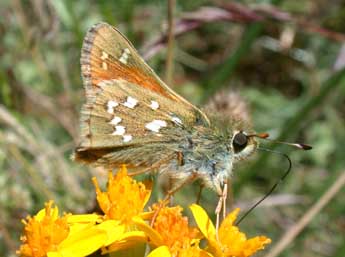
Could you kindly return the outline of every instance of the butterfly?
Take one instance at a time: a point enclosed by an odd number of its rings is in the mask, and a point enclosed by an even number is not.
[[[200,180],[203,184],[217,192],[219,196],[223,195],[227,180],[231,176],[234,164],[254,153],[258,146],[251,125],[235,117],[221,117],[214,112],[206,113],[190,103],[167,86],[144,61],[129,41],[117,29],[106,23],[97,23],[87,33],[83,43],[81,55],[81,66],[83,82],[86,94],[86,102],[81,109],[81,141],[74,154],[75,160],[83,163],[112,168],[125,164],[134,170],[144,171],[155,170],[160,174],[166,174],[173,182],[173,188],[171,192],[185,184],[195,180]]]

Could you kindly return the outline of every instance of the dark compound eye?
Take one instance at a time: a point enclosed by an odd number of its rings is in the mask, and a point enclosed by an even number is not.
[[[248,140],[247,136],[242,132],[240,132],[236,134],[233,139],[233,144],[234,150],[236,153],[242,150],[247,146]]]

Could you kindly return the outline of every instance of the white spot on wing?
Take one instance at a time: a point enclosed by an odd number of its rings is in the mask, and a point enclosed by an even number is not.
[[[105,70],[109,69],[108,68],[108,66],[106,62],[102,62],[102,68]]]
[[[166,121],[160,120],[154,120],[153,122],[157,124],[162,127],[166,127],[167,125]]]
[[[178,125],[182,125],[182,123],[181,119],[175,116],[173,117],[171,117],[171,119],[174,123]]]
[[[122,55],[119,60],[121,63],[126,64],[127,64],[127,58],[124,58]]]
[[[130,50],[127,48],[125,48],[122,54],[119,59],[119,61],[123,63],[123,64],[127,64],[128,59],[130,54]]]
[[[105,60],[109,57],[108,53],[107,53],[104,51],[102,51],[101,59],[104,60]]]
[[[126,102],[123,103],[123,105],[127,107],[132,109],[137,105],[138,101],[138,100],[130,96],[128,96]]]
[[[108,66],[106,62],[104,61],[109,57],[108,53],[107,53],[104,51],[102,51],[102,54],[100,58],[102,59],[100,60],[103,60],[102,64],[102,68],[105,70],[109,69],[108,68]]]
[[[119,124],[122,120],[120,117],[116,116],[115,116],[109,123],[113,125],[115,125]]]
[[[128,142],[132,140],[132,135],[123,135],[123,142]]]
[[[151,101],[150,108],[154,110],[157,110],[159,107],[159,103],[155,101]]]
[[[119,104],[116,102],[112,100],[110,100],[109,102],[108,100],[107,107],[107,112],[111,114],[115,113],[114,112],[114,108],[118,106]]]
[[[98,83],[96,84],[100,87],[104,87],[107,86],[107,82],[105,81],[101,81]]]
[[[123,126],[115,126],[115,131],[111,134],[114,135],[124,135],[125,133],[125,127]]]
[[[146,128],[149,130],[153,131],[154,132],[159,132],[159,131],[162,127],[166,127],[167,125],[166,121],[160,120],[154,120],[151,122],[146,124],[145,127]]]

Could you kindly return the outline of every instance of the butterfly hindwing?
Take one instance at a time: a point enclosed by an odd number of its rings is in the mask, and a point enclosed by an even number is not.
[[[175,145],[186,132],[186,128],[195,124],[198,117],[197,113],[186,110],[182,104],[148,89],[129,82],[124,80],[117,80],[113,79],[104,81],[99,84],[99,91],[93,98],[93,102],[87,102],[82,109],[81,118],[81,142],[77,150],[77,159],[98,159],[111,152],[118,152],[110,157],[124,160],[129,157],[120,157],[124,155],[124,149],[132,148],[131,151],[126,150],[127,156],[129,152],[134,153],[134,149],[145,148],[145,151],[150,148],[153,154],[160,150],[165,143],[167,149],[170,144]],[[92,154],[98,154],[92,158]]]
[[[80,146],[84,148],[117,147],[129,144],[142,144],[157,141],[165,141],[166,138],[162,136],[165,130],[155,129],[159,132],[154,133],[155,125],[151,130],[149,123],[155,120],[162,121],[167,124],[157,125],[156,127],[167,128],[174,126],[181,129],[186,125],[190,126],[195,123],[196,117],[194,113],[185,110],[182,105],[173,101],[145,88],[141,88],[136,85],[124,80],[110,80],[101,82],[101,90],[95,97],[93,102],[85,105],[82,111],[82,134],[83,140]],[[116,126],[124,126],[125,132],[116,131]],[[126,135],[131,135],[131,139],[123,137]]]

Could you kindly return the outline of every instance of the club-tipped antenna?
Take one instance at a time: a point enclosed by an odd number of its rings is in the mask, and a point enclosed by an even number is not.
[[[286,177],[290,172],[292,167],[292,163],[291,160],[287,154],[272,150],[263,148],[258,148],[258,150],[261,150],[278,154],[285,157],[288,161],[288,165],[289,164],[287,169],[277,182],[273,185],[269,191],[258,201],[248,210],[245,213],[245,214],[235,223],[237,227],[244,219],[247,216],[262,202],[274,191],[277,187]]]
[[[267,140],[273,143],[276,143],[283,144],[295,147],[299,149],[306,150],[311,150],[312,148],[312,146],[306,144],[300,143],[293,143],[287,142],[271,139],[267,138],[269,137],[269,134],[267,133],[259,133],[257,134],[251,134],[246,136],[251,137],[257,137],[262,139]]]

